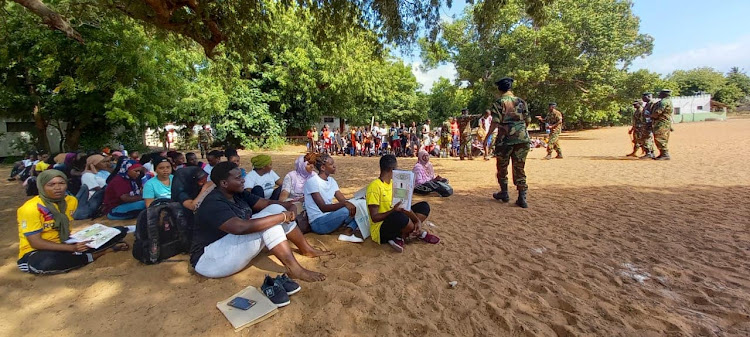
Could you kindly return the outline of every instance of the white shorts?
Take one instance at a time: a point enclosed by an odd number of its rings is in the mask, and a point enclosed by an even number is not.
[[[228,234],[204,248],[204,252],[196,264],[195,271],[201,275],[211,278],[227,277],[238,272],[246,267],[254,257],[258,255],[264,245],[270,250],[287,239],[286,235],[296,227],[296,222],[278,224],[261,232],[240,235]],[[274,204],[266,207],[262,211],[252,215],[253,219],[260,218],[281,213],[286,210],[283,206]]]

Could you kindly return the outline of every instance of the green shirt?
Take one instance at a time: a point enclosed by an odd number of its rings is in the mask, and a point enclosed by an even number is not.
[[[673,112],[673,108],[671,98],[667,97],[662,99],[657,103],[653,104],[653,109],[651,117],[652,117],[653,121],[667,121],[667,120],[671,121],[671,117]]]
[[[498,140],[496,145],[511,145],[527,143],[531,142],[530,137],[527,130],[527,126],[530,122],[530,115],[528,111],[526,102],[519,98],[507,93],[493,103],[490,109],[493,123],[497,123],[500,130],[498,134]]]

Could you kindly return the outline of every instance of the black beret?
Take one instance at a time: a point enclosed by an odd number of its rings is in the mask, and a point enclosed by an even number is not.
[[[495,83],[498,88],[505,91],[509,90],[512,86],[513,81],[515,80],[509,77],[498,79]]]

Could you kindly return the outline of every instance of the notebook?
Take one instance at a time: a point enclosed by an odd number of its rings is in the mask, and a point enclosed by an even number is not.
[[[217,308],[222,312],[232,325],[236,332],[250,326],[258,323],[277,313],[277,308],[266,296],[253,286],[250,286],[224,300],[217,303]],[[249,310],[243,310],[229,306],[227,303],[236,297],[243,297],[257,302]]]

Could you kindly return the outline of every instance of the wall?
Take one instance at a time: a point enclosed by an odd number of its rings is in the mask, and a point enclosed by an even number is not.
[[[15,156],[22,156],[23,152],[13,149],[12,144],[16,142],[21,137],[27,140],[31,139],[31,132],[34,130],[33,126],[33,122],[23,121],[19,121],[11,119],[0,119],[0,157]],[[62,152],[60,145],[61,136],[58,130],[54,127],[47,127],[47,135],[49,140],[51,153]],[[8,123],[26,123],[25,131],[17,132],[8,132]]]
[[[711,111],[710,107],[711,95],[706,93],[705,95],[685,96],[678,96],[672,98],[673,107],[675,110],[675,115],[677,115],[679,110],[679,114],[705,113]],[[702,107],[702,110],[697,108]]]

